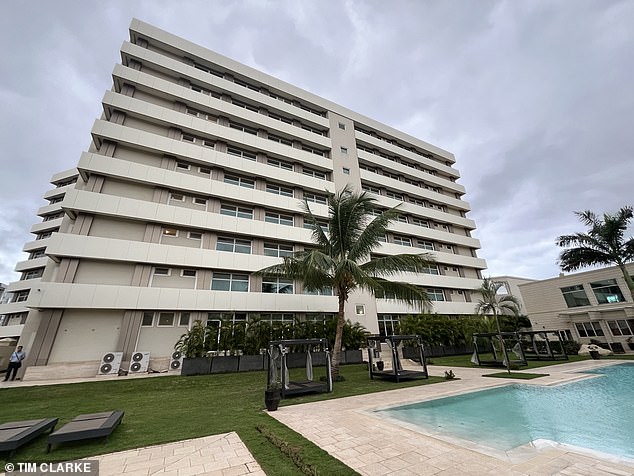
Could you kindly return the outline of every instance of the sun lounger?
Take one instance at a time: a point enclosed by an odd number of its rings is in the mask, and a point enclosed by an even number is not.
[[[48,440],[47,452],[50,452],[53,444],[103,437],[108,437],[120,423],[124,415],[123,411],[118,410],[109,412],[81,415],[78,416],[58,430],[50,434]]]
[[[58,421],[58,417],[41,419],[11,422],[0,424],[0,452],[9,452],[9,457],[12,456],[16,449],[29,442],[48,430],[53,431]]]

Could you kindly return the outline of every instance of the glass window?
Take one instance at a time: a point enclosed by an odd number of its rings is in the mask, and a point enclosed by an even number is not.
[[[183,269],[182,272],[182,276],[185,277],[196,277],[196,270],[192,269]]]
[[[321,171],[311,169],[304,167],[302,173],[305,175],[324,180],[326,180],[326,173]]]
[[[628,324],[634,323],[634,320],[629,320],[632,322],[628,322],[627,320],[610,320],[612,321],[607,321],[608,325],[613,336],[629,336],[634,335],[634,329]]]
[[[276,194],[289,197],[293,197],[293,189],[288,187],[284,187],[279,185],[273,184],[268,184],[267,182],[266,186],[266,190],[267,192]]]
[[[294,166],[290,163],[286,162],[276,159],[267,159],[267,164],[276,167],[286,170],[292,171]]]
[[[290,226],[294,226],[293,217],[289,215],[285,215],[272,212],[265,212],[265,222],[280,224]]]
[[[169,276],[170,274],[170,269],[166,267],[156,267],[154,270],[154,275],[158,275]]]
[[[426,291],[431,301],[445,301],[445,298],[444,293],[442,289],[434,288],[427,288]]]
[[[202,238],[202,233],[198,232],[189,232],[188,234],[188,238],[190,239],[201,240]]]
[[[325,205],[327,204],[327,198],[324,196],[311,193],[308,193],[304,192],[303,196],[306,201],[311,202],[317,203]]]
[[[293,280],[286,279],[282,278],[272,277],[264,277],[262,284],[262,292],[265,293],[292,294],[293,294]]]
[[[412,246],[412,243],[410,238],[409,237],[395,236],[394,239],[394,243],[399,245],[406,246]]]
[[[331,296],[333,295],[333,291],[332,287],[327,286],[316,290],[309,290],[305,289],[303,294],[310,295],[322,295]]]
[[[252,219],[253,217],[253,210],[249,208],[243,207],[238,207],[231,205],[221,204],[220,214],[236,217]]]
[[[616,303],[625,301],[624,297],[615,279],[609,279],[596,282],[590,284],[599,304]]]
[[[153,312],[144,312],[143,314],[142,321],[141,325],[144,326],[148,327],[149,326],[153,326],[154,314]]]
[[[167,236],[177,237],[178,235],[178,230],[174,228],[164,228],[163,230],[163,234]]]
[[[432,265],[428,267],[423,269],[421,273],[435,275],[439,275],[438,265]]]
[[[227,291],[248,292],[248,275],[244,274],[228,273],[220,273],[214,272],[213,274],[211,288],[212,290]]]
[[[188,312],[181,312],[180,315],[178,325],[180,326],[184,326],[188,327],[190,322],[190,313]]]
[[[568,307],[570,308],[573,307],[586,306],[591,304],[588,298],[582,285],[575,285],[573,286],[565,287],[561,288],[561,291]]]
[[[160,314],[159,312],[158,326],[173,326],[174,322],[174,313],[172,312],[161,312]]]
[[[378,316],[379,334],[384,336],[387,335],[399,335],[399,319],[398,315],[383,314],[379,314]]]
[[[224,175],[224,182],[229,184],[236,185],[247,188],[254,189],[255,187],[255,181],[252,179],[237,176],[229,175]]]
[[[340,149],[342,154],[346,155],[348,154],[348,150],[347,148],[342,146]]]
[[[350,170],[349,168],[345,168],[345,167],[342,169],[343,173],[343,174],[350,175]]]
[[[290,245],[271,243],[264,242],[264,255],[269,256],[280,257],[293,256],[293,247],[294,246]]]
[[[575,326],[581,338],[582,337],[589,337],[604,336],[604,333],[599,322],[582,322],[580,323],[575,323]]]
[[[433,251],[434,249],[434,245],[432,242],[423,240],[417,240],[417,247],[424,249]]]
[[[246,158],[246,159],[255,161],[256,159],[256,153],[249,151],[230,146],[227,149],[227,153],[238,157]]]
[[[235,253],[251,254],[251,241],[247,240],[237,239],[225,237],[219,237],[216,246],[216,250],[220,251],[237,252]]]

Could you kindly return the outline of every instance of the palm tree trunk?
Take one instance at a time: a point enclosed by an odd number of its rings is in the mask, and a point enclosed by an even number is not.
[[[496,324],[499,342],[502,350],[505,361],[506,361],[507,371],[510,375],[511,371],[510,368],[510,363],[509,359],[503,339],[497,313],[495,309],[493,310]]]
[[[342,341],[343,331],[345,320],[344,308],[345,304],[345,296],[340,293],[339,296],[339,306],[336,327],[335,340],[333,350],[333,355],[331,363],[331,370],[333,381],[339,380],[339,367],[341,359]]]
[[[634,281],[628,272],[624,264],[619,264],[619,268],[620,268],[623,274],[623,276],[630,291],[633,300],[634,302]]]

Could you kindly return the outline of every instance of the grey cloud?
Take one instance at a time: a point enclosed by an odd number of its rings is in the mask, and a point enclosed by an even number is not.
[[[23,255],[19,252],[28,234],[51,174],[74,166],[89,142],[92,122],[101,113],[99,99],[111,85],[110,74],[132,16],[139,18],[435,144],[455,153],[477,228],[476,235],[484,246],[479,254],[487,259],[490,273],[542,278],[557,275],[555,236],[582,228],[572,212],[588,208],[603,213],[634,202],[632,191],[634,137],[630,132],[634,117],[634,64],[631,60],[634,49],[634,3],[626,1],[569,0],[520,2],[512,1],[337,1],[157,1],[126,2],[70,1],[42,2],[13,2],[4,6],[0,26],[0,43],[4,51],[0,85],[0,142],[3,146],[0,197],[13,211],[0,216],[4,236],[0,242],[0,282],[15,278],[10,269]]]

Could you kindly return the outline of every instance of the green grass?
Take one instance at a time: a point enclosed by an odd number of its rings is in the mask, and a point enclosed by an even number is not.
[[[248,372],[189,377],[169,376],[141,379],[124,379],[49,386],[5,388],[0,390],[0,422],[49,417],[59,417],[58,428],[79,414],[120,409],[126,411],[123,421],[106,442],[102,439],[62,444],[46,455],[46,436],[42,436],[22,448],[11,458],[11,462],[36,462],[69,460],[145,446],[222,433],[236,431],[267,474],[284,475],[301,474],[298,468],[255,427],[265,427],[269,432],[299,451],[304,462],[316,468],[319,474],[353,475],[357,473],[264,412],[264,392],[266,377],[265,372]],[[332,393],[307,396],[282,401],[282,405],[286,405],[376,392],[443,381],[440,377],[401,383],[369,379],[366,364],[342,366],[342,374],[347,380],[336,383]],[[0,469],[5,461],[0,459]]]
[[[467,355],[462,355],[443,357],[431,357],[430,360],[434,363],[430,365],[452,366],[459,367],[482,368],[474,364],[470,361],[471,357],[471,353]],[[521,370],[526,370],[550,366],[570,362],[574,362],[591,359],[587,356],[583,356],[574,355],[569,356],[569,360],[549,361],[528,361],[528,366],[523,366]]]
[[[486,377],[503,378],[520,379],[532,379],[547,376],[550,374],[521,373],[519,372],[497,372],[499,373],[485,374],[481,376]]]

